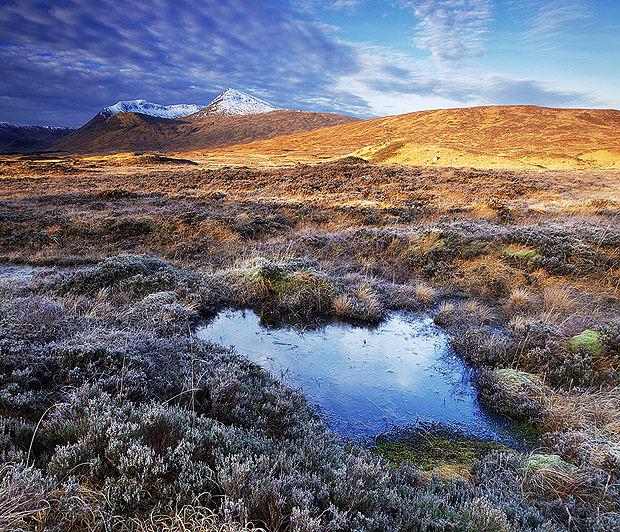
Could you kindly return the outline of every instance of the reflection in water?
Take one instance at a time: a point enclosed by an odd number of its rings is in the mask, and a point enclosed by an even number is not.
[[[345,436],[355,438],[371,436],[391,429],[410,426],[418,422],[440,422],[477,436],[511,441],[508,424],[483,411],[477,401],[470,370],[450,349],[447,335],[426,316],[394,314],[376,328],[364,328],[341,323],[330,323],[319,329],[307,330],[289,326],[275,328],[262,325],[259,317],[251,311],[226,310],[197,330],[198,337],[226,346],[234,346],[235,350],[304,392],[310,404],[317,408],[333,429]]]

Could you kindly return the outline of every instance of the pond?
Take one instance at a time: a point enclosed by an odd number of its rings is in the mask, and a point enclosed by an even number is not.
[[[270,326],[261,322],[261,318],[252,311],[225,310],[197,329],[197,337],[228,347],[233,346],[236,352],[247,357],[290,385],[301,390],[312,407],[327,421],[331,428],[345,437],[358,440],[396,429],[436,423],[475,437],[494,439],[509,444],[514,443],[514,435],[508,422],[490,414],[479,404],[472,371],[450,348],[448,335],[426,315],[395,313],[376,327],[362,327],[338,322],[328,323],[318,328],[306,329],[289,325]]]

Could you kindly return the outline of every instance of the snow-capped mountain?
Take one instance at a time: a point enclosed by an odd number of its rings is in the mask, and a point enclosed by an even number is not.
[[[113,105],[104,108],[96,115],[102,118],[107,118],[118,113],[131,112],[139,113],[160,118],[179,118],[193,114],[201,110],[204,106],[193,104],[179,104],[165,105],[149,102],[145,100],[139,99],[138,100],[120,101]]]
[[[216,97],[210,104],[200,111],[197,116],[219,115],[232,116],[238,116],[260,114],[269,112],[279,110],[268,102],[237,90],[228,88]]]

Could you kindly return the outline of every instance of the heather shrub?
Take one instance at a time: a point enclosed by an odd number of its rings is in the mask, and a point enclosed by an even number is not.
[[[149,328],[158,336],[168,336],[187,332],[191,322],[197,320],[196,306],[183,303],[174,292],[156,292],[148,295],[128,309],[126,313],[119,316],[120,320],[126,320],[133,326],[138,327],[143,326]]]
[[[475,366],[489,366],[493,367],[508,364],[511,358],[511,354],[510,349],[511,345],[509,336],[503,332],[496,329],[488,325],[475,325],[469,326],[459,323],[451,328],[454,333],[451,343],[456,352]],[[439,319],[445,319],[445,316]]]
[[[0,425],[1,458],[23,481],[4,474],[13,491],[0,491],[0,508],[8,508],[5,522],[31,528],[41,522],[49,529],[90,528],[115,525],[122,529],[157,518],[175,520],[183,508],[193,507],[201,522],[230,523],[239,528],[254,523],[267,529],[346,530],[467,529],[498,527],[536,528],[548,520],[522,501],[519,512],[504,506],[497,494],[466,482],[423,479],[405,463],[396,470],[364,449],[343,445],[310,410],[301,394],[283,386],[259,367],[220,348],[189,337],[181,328],[162,336],[157,328],[168,319],[175,324],[178,306],[182,322],[188,315],[175,292],[154,292],[124,306],[125,321],[104,314],[80,319],[62,306],[48,335],[33,335],[30,342],[17,341],[6,328],[1,330],[0,389],[3,419]],[[373,299],[373,288],[353,283],[356,299]],[[295,280],[296,270],[287,274],[286,282],[315,283],[304,278]],[[10,299],[5,302],[5,316],[17,316]],[[28,494],[21,499],[16,492]]]
[[[518,270],[506,264],[501,260],[492,256],[485,256],[470,260],[458,262],[453,275],[455,288],[483,298],[498,297],[504,297],[513,287],[523,285],[525,281],[523,274]]]
[[[189,292],[196,289],[196,283],[186,274],[181,274],[166,262],[158,258],[146,255],[118,255],[102,262],[91,269],[76,272],[59,287],[61,293],[68,293],[90,295],[94,295],[103,290],[107,290],[110,295],[122,295],[130,299],[141,298],[152,293],[173,290],[184,293]]]

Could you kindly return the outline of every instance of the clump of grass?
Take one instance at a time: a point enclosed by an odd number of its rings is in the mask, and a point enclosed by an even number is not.
[[[523,466],[525,485],[528,489],[549,498],[560,497],[562,500],[570,495],[575,495],[583,489],[583,481],[578,467],[563,460],[559,455],[553,454],[544,454],[534,453],[526,459]]]
[[[232,283],[237,285],[234,289],[239,302],[255,307],[261,304],[269,305],[274,311],[305,316],[325,315],[331,312],[336,291],[336,287],[326,274],[315,270],[300,262],[278,263],[260,258],[255,260],[247,267],[243,268],[233,275]]]
[[[556,320],[561,319],[566,316],[572,314],[575,310],[579,303],[578,298],[573,294],[571,290],[565,287],[552,286],[544,287],[543,294],[543,308],[548,318]]]
[[[424,307],[431,306],[435,304],[437,300],[438,294],[437,290],[433,287],[425,283],[416,283],[414,287],[414,293],[415,301]]]
[[[495,317],[493,311],[487,306],[478,301],[472,299],[461,303],[460,310],[464,315],[464,319],[465,319],[472,323],[480,323],[487,324],[493,321]]]
[[[504,333],[495,329],[491,325],[477,324],[467,324],[460,320],[450,328],[453,333],[451,343],[457,353],[476,367],[496,367],[508,364],[512,354],[510,338]]]
[[[535,267],[539,260],[542,258],[535,248],[519,245],[515,245],[513,244],[502,248],[501,253],[504,258],[509,262],[519,267],[528,268]]]
[[[534,311],[538,302],[536,296],[530,291],[522,287],[520,288],[516,288],[511,291],[505,301],[503,307],[505,311],[510,317],[518,314],[528,314]]]
[[[452,302],[447,301],[443,301],[439,306],[436,311],[433,317],[436,324],[443,326],[448,326],[454,324],[457,317],[457,305]]]
[[[449,260],[453,252],[450,245],[446,239],[442,237],[441,233],[435,229],[427,232],[412,235],[410,244],[406,246],[402,258],[404,258],[407,265],[415,270],[423,272],[425,275],[432,272],[437,269],[437,266],[445,260]]]
[[[466,292],[485,299],[503,297],[512,289],[526,283],[522,272],[511,267],[498,258],[491,256],[484,256],[470,260],[457,262],[457,270],[454,274],[454,283],[457,288]]]
[[[408,249],[408,252],[411,257],[425,257],[432,253],[440,252],[446,249],[447,245],[446,241],[442,238],[438,232],[433,231],[423,235],[410,245]]]

